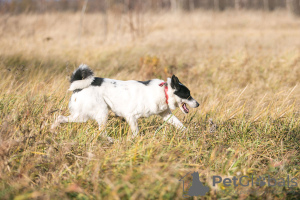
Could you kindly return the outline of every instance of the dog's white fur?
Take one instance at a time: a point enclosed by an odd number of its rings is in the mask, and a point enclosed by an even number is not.
[[[109,110],[113,111],[117,116],[124,117],[129,124],[134,138],[139,132],[137,120],[141,117],[148,117],[152,115],[160,115],[164,120],[180,129],[185,129],[184,125],[170,112],[182,103],[186,103],[192,107],[196,107],[199,105],[195,99],[191,98],[189,100],[180,98],[174,94],[175,89],[171,88],[171,79],[167,78],[168,92],[168,105],[166,102],[164,87],[159,86],[159,84],[165,81],[157,79],[152,79],[148,85],[143,84],[133,80],[123,81],[104,78],[101,86],[95,86],[91,85],[94,79],[93,74],[85,79],[72,82],[69,89],[71,91],[82,89],[80,92],[73,92],[69,104],[69,108],[71,115],[67,117],[63,116],[59,116],[56,121],[52,126],[52,129],[56,127],[61,123],[72,122],[85,122],[89,119],[93,119],[97,121],[99,125],[99,129],[103,130],[107,121]],[[73,74],[78,70],[88,68],[86,65],[81,65]],[[180,106],[182,110],[184,109]]]

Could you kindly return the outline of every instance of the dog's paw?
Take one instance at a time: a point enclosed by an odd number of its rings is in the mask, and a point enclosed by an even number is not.
[[[57,123],[53,123],[50,128],[50,131],[54,131],[57,126]]]
[[[51,131],[49,132],[56,135],[57,134],[55,130],[56,126],[54,127],[52,126],[54,125],[52,125],[49,131]]]
[[[114,143],[114,139],[111,137],[107,136],[107,139],[110,144],[113,144]]]
[[[132,133],[131,138],[132,139],[136,138],[138,135],[138,134],[139,133],[136,132]]]
[[[58,127],[60,123],[59,122],[57,119],[52,125],[51,124],[50,130],[53,131],[57,128],[55,127]]]
[[[133,142],[137,137],[137,135],[133,135],[129,136],[128,134],[126,141],[129,142]]]

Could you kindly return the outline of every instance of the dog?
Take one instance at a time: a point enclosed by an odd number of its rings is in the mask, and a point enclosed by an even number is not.
[[[184,125],[170,112],[178,107],[186,114],[189,112],[187,105],[193,108],[199,107],[199,103],[194,99],[192,97],[189,89],[180,82],[178,78],[174,75],[165,82],[163,80],[155,79],[144,81],[137,81],[133,80],[125,81],[95,77],[93,72],[86,64],[82,64],[72,73],[70,81],[71,84],[69,90],[73,92],[69,104],[70,116],[58,116],[58,117],[50,129],[55,129],[60,123],[75,122],[85,122],[89,119],[97,120],[100,130],[104,130],[108,118],[109,110],[113,112],[118,116],[123,117],[128,123],[132,132],[132,137],[136,137],[139,131],[137,120],[142,117],[148,117],[152,115],[157,115],[161,116],[163,120],[173,125],[179,129],[186,129]]]

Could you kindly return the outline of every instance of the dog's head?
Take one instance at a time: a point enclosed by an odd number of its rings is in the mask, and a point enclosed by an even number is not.
[[[171,79],[168,80],[168,85],[170,85],[171,86],[169,94],[170,97],[169,104],[168,104],[171,110],[175,109],[176,107],[180,107],[181,111],[186,114],[189,112],[187,105],[193,108],[195,108],[199,106],[199,103],[191,96],[190,91],[185,85],[184,86],[174,74]]]

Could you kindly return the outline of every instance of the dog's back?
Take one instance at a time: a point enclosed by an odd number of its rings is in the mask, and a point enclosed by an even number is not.
[[[119,116],[126,117],[133,115],[137,117],[147,117],[151,115],[160,113],[168,108],[165,102],[165,95],[162,88],[158,86],[163,80],[155,79],[143,82],[144,81],[137,81],[133,80],[125,81],[103,78],[94,77],[93,72],[86,65],[82,65],[71,75],[71,84],[69,90],[73,92],[69,106],[71,112],[76,112],[79,108],[81,115],[83,110],[87,116],[94,118],[93,116],[98,109],[99,105],[105,103],[113,112]],[[88,109],[81,109],[84,107],[88,107]],[[93,109],[89,109],[92,105]]]

